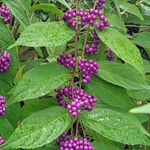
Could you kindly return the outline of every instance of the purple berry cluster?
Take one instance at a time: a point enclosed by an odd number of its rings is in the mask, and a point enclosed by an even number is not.
[[[82,27],[86,26],[88,24],[92,26],[94,26],[95,25],[97,29],[102,30],[106,27],[108,26],[108,19],[106,19],[102,12],[101,11],[101,10],[91,8],[88,12],[86,12],[82,9],[79,9],[78,12],[75,13],[71,10],[70,9],[66,11],[65,15],[64,13],[64,18],[68,26],[74,27],[78,24],[77,23],[75,20],[76,17],[79,17],[81,21],[81,23],[80,23]]]
[[[104,7],[103,6],[106,2],[106,0],[99,0],[96,6],[96,9],[100,10]]]
[[[11,57],[8,51],[4,51],[4,52],[0,54],[0,73],[2,73],[8,71],[10,64],[9,64],[11,60]]]
[[[3,116],[5,114],[6,110],[5,111],[6,98],[4,96],[0,96],[0,116]]]
[[[60,135],[58,139],[56,141],[57,144],[59,144],[64,141],[67,140],[67,132],[64,132],[64,133]]]
[[[56,98],[58,102],[58,105],[63,107],[67,108],[69,113],[73,116],[78,116],[81,112],[82,109],[91,111],[94,107],[95,101],[96,103],[96,98],[95,98],[92,96],[84,92],[84,90],[82,89],[79,90],[74,88],[71,86],[67,86],[62,89],[63,88],[59,88],[55,90],[57,93]],[[66,101],[65,102],[65,97],[66,97],[71,101],[70,103]]]
[[[114,56],[111,49],[110,48],[106,48],[105,50],[106,56],[109,61],[114,61]]]
[[[4,144],[4,140],[0,135],[0,145]]]
[[[91,55],[95,55],[98,54],[98,46],[100,42],[100,40],[98,36],[97,35],[96,31],[92,31],[93,40],[91,46],[90,44],[86,44],[86,45],[85,49],[87,54]]]
[[[68,55],[62,54],[57,58],[57,62],[62,65],[63,65],[67,68],[71,67],[75,67],[76,65],[76,58],[72,56],[74,55],[70,54],[66,54]]]
[[[6,24],[8,24],[9,23],[11,19],[10,12],[9,8],[5,5],[2,5],[0,9],[0,14],[3,18],[3,22]]]
[[[86,138],[82,139],[80,139],[76,137],[74,138],[68,138],[65,140],[61,142],[60,142],[59,146],[59,150],[94,150],[94,148]]]
[[[92,75],[96,74],[98,72],[99,68],[98,62],[97,64],[94,60],[88,60],[86,61],[85,59],[81,59],[78,63],[78,65],[79,69],[82,74],[83,78],[83,83],[88,83],[91,79]]]

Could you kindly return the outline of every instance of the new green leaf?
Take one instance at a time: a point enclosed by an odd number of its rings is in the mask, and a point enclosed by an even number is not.
[[[131,109],[130,112],[133,113],[139,113],[146,114],[150,114],[150,104],[147,104],[145,105]]]

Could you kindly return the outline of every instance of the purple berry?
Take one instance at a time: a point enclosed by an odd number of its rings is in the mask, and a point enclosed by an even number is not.
[[[69,138],[66,140],[62,141],[59,145],[59,149],[62,150],[94,150],[94,148],[87,139],[72,138],[69,139]]]
[[[79,90],[74,88],[70,86],[66,86],[62,89],[63,88],[59,88],[55,90],[57,94],[56,97],[58,104],[58,105],[68,109],[68,111],[73,117],[78,116],[81,112],[82,109],[85,109],[90,111],[91,110],[94,108],[94,105],[96,101],[96,99],[92,96],[84,92],[84,90],[82,89]],[[65,101],[65,97],[69,98],[68,99],[68,101]]]
[[[82,74],[83,78],[83,82],[86,83],[90,81],[92,76],[93,75],[97,73],[99,69],[99,65],[95,62],[92,60],[86,61],[85,59],[81,59],[78,63],[78,67],[80,71]]]
[[[109,48],[107,48],[105,49],[106,57],[109,61],[114,61],[115,58],[113,54],[111,49]]]
[[[0,145],[4,144],[4,140],[0,135]]]
[[[2,5],[0,9],[0,14],[3,18],[3,20],[4,24],[8,24],[10,21],[11,20],[10,11],[8,7],[4,5]]]
[[[99,0],[96,6],[96,9],[101,10],[103,7],[104,3],[106,3],[106,0]]]
[[[87,12],[86,12],[82,9],[80,9],[75,13],[71,10],[70,9],[65,12],[64,17],[65,20],[68,26],[72,27],[76,28],[75,27],[77,24],[75,17],[76,19],[76,17],[81,18],[77,20],[79,20],[78,24],[82,25],[80,26],[82,27],[87,26],[85,25],[90,24],[92,26],[96,25],[96,28],[100,30],[102,30],[106,27],[108,26],[108,20],[106,19],[101,11],[102,10],[96,9],[98,8],[94,9],[92,8]],[[99,3],[106,3],[103,1],[101,2]],[[96,21],[99,20],[99,22]]]
[[[87,54],[88,53],[89,55],[93,55],[98,54],[98,46],[100,42],[100,40],[96,33],[96,31],[92,31],[93,40],[91,45],[91,47],[88,43],[85,48]]]
[[[4,51],[4,52],[0,54],[0,73],[2,73],[8,71],[10,64],[9,64],[11,60],[11,57],[8,51]]]
[[[62,65],[64,65],[66,68],[73,67],[73,69],[76,65],[76,58],[72,56],[74,55],[70,54],[66,54],[68,55],[63,54],[61,55],[57,58],[57,62]]]
[[[1,116],[5,115],[6,109],[5,111],[6,98],[4,96],[0,96],[0,116]]]
[[[66,139],[67,141],[67,133],[65,131],[64,133],[60,135],[58,139],[56,141],[57,144],[61,144],[60,143],[65,141]]]

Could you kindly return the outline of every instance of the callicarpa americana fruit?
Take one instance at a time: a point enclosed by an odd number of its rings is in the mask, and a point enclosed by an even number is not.
[[[0,145],[4,144],[4,140],[0,135]]]
[[[57,62],[62,65],[63,65],[67,68],[71,67],[75,67],[76,65],[76,60],[75,56],[74,58],[72,54],[68,54],[64,55],[66,54],[62,54],[57,58]]]
[[[77,24],[79,24],[83,27],[89,24],[89,25],[94,26],[98,29],[100,30],[104,30],[104,28],[108,26],[108,18],[107,20],[101,10],[90,8],[92,9],[88,9],[90,10],[86,12],[82,9],[79,9],[76,13],[71,10],[72,9],[67,10],[65,14],[64,15],[64,19],[66,22],[68,26],[73,27],[75,28]],[[79,21],[80,22],[76,22],[76,17],[80,18]]]
[[[96,98],[95,98],[92,96],[84,92],[84,90],[82,89],[79,90],[74,88],[71,86],[66,86],[63,88],[59,88],[55,90],[57,94],[56,97],[58,104],[58,105],[68,109],[68,111],[73,117],[74,115],[74,117],[79,115],[80,114],[82,110],[87,110],[91,111],[94,107],[95,101],[96,103]],[[68,101],[64,98],[67,97],[68,99]]]
[[[0,95],[0,116],[1,116],[5,115],[6,109],[5,110],[6,98],[5,97]]]
[[[89,139],[83,138],[85,139],[80,139],[76,137],[72,138],[66,138],[68,139],[64,138],[64,140],[59,143],[59,150],[94,150],[94,148],[88,140]]]
[[[96,31],[92,31],[93,40],[91,46],[90,44],[86,44],[86,45],[85,49],[87,54],[92,55],[98,54],[98,46],[100,42],[100,38],[97,36]]]
[[[5,5],[2,5],[0,9],[0,15],[2,16],[4,24],[8,24],[9,23],[11,19],[10,12],[9,8]]]
[[[106,57],[109,61],[114,61],[114,57],[115,58],[111,49],[109,48],[107,48],[105,49]]]
[[[98,73],[99,68],[99,64],[97,63],[93,60],[86,60],[82,58],[78,63],[78,65],[79,69],[82,74],[83,78],[83,83],[88,83],[91,79],[94,74]]]
[[[106,2],[106,0],[99,0],[96,6],[96,9],[100,10],[103,9],[103,6]]]
[[[7,51],[3,51],[5,52],[1,52],[0,55],[0,73],[2,73],[8,71],[8,70],[10,66],[10,64],[9,64],[11,60],[11,57],[9,52]]]

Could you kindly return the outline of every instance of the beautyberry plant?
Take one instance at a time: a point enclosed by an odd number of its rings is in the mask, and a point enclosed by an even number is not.
[[[26,149],[45,150],[128,150],[150,150],[150,106],[149,102],[150,96],[150,83],[149,72],[150,74],[149,51],[150,47],[149,43],[150,17],[148,13],[149,4],[148,1],[140,1],[100,0],[67,0],[59,1],[32,0],[20,1],[2,0],[0,3],[0,103],[0,150]]]

